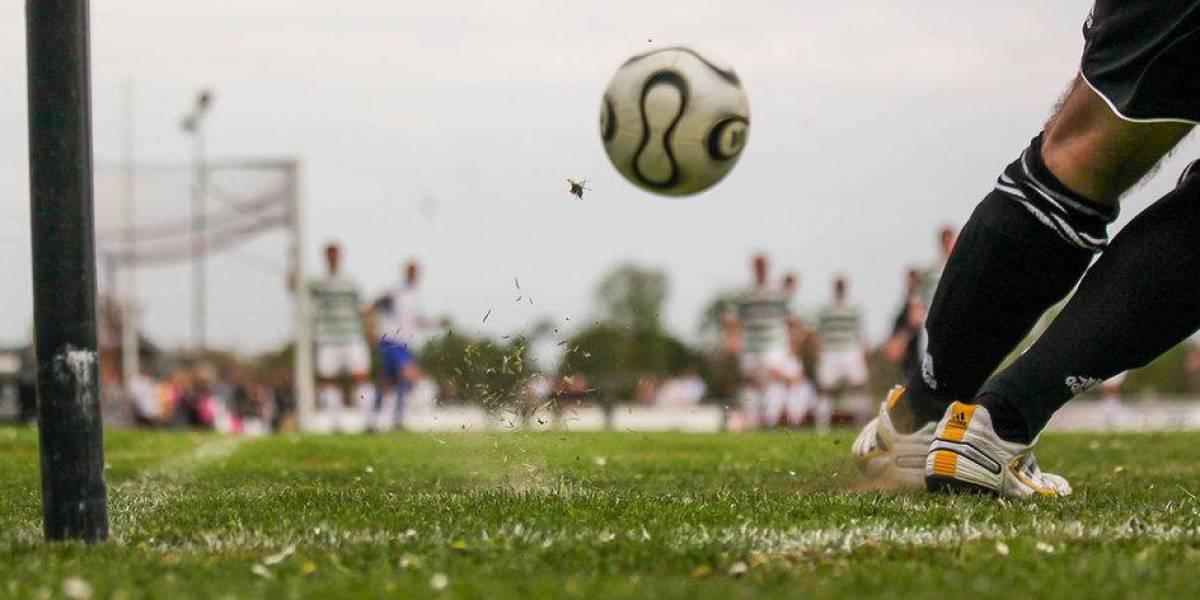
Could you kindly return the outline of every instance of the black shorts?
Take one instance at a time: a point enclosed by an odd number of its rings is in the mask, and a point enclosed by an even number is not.
[[[1200,124],[1200,0],[1097,0],[1083,28],[1085,43],[1081,71],[1088,84],[1103,97],[1120,117],[1134,121],[1183,121]]]

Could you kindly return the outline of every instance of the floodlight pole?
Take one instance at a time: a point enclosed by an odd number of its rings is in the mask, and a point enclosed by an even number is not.
[[[192,286],[193,298],[192,302],[193,314],[192,332],[194,349],[201,355],[206,348],[206,246],[207,226],[206,221],[207,167],[205,163],[205,148],[202,124],[212,102],[212,93],[208,90],[202,90],[198,93],[193,111],[186,115],[182,123],[183,130],[192,136],[192,155],[193,169],[191,234],[192,238]]]
[[[99,406],[96,316],[96,269],[94,244],[89,62],[88,0],[26,0],[29,141],[33,278],[39,441],[45,538],[51,540],[80,539],[90,543],[108,539],[108,529],[102,431]]]
[[[140,374],[139,353],[138,312],[135,288],[135,229],[134,138],[133,82],[127,80],[123,87],[123,105],[124,118],[122,139],[122,200],[124,267],[122,271],[124,278],[120,286],[121,327],[120,336],[122,375],[122,387],[127,399],[131,398],[131,392],[134,381]]]

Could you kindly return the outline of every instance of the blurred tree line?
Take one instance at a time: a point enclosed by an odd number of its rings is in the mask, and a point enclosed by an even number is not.
[[[468,336],[451,330],[427,342],[420,357],[423,369],[441,385],[443,397],[460,399],[492,408],[503,406],[516,397],[523,382],[539,372],[528,351],[528,341],[524,336],[506,342]]]
[[[567,342],[568,350],[560,367],[560,374],[581,374],[601,393],[616,398],[632,398],[639,382],[648,378],[657,380],[689,373],[699,375],[707,384],[710,397],[730,397],[736,382],[736,365],[707,349],[693,347],[668,332],[662,323],[661,314],[669,293],[668,276],[661,270],[626,263],[617,266],[598,283],[595,293],[601,318],[574,334]]]
[[[499,341],[452,331],[436,337],[425,346],[420,356],[422,367],[444,387],[444,396],[495,407],[520,396],[522,384],[539,374],[553,379],[580,378],[587,383],[587,392],[594,399],[626,400],[634,397],[640,382],[647,378],[656,380],[687,373],[698,374],[707,383],[710,398],[732,397],[737,378],[736,365],[731,358],[689,345],[666,330],[660,317],[670,292],[667,274],[658,269],[626,263],[617,266],[600,280],[594,291],[597,313],[590,323],[562,339],[553,339],[553,328],[542,322],[523,335]],[[549,338],[562,348],[562,359],[554,373],[547,373],[534,362],[530,350],[532,343]]]

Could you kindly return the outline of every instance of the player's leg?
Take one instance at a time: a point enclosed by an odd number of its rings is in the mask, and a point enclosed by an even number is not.
[[[348,345],[346,359],[352,387],[351,396],[347,404],[347,414],[346,428],[351,431],[359,432],[365,429],[368,424],[371,411],[375,399],[376,391],[370,376],[371,363],[370,350],[366,342],[360,340]]]
[[[765,358],[765,371],[766,379],[763,392],[763,402],[762,425],[767,428],[773,428],[781,425],[785,414],[788,394],[788,382],[790,374],[789,355],[784,349],[769,353]]]
[[[845,380],[845,370],[841,352],[823,349],[818,364],[818,396],[813,408],[814,428],[819,433],[827,433],[831,426],[836,396],[840,396]]]
[[[761,424],[762,428],[771,428],[778,427],[782,422],[785,411],[787,399],[787,383],[785,379],[773,374],[768,376],[763,392],[763,406]]]
[[[783,372],[785,376],[786,390],[784,416],[787,426],[796,426],[803,422],[807,415],[812,401],[812,388],[805,379],[803,365],[797,356],[789,352],[785,359]]]
[[[921,374],[908,380],[908,392],[891,413],[900,431],[911,431],[939,419],[952,401],[973,398],[979,387],[1050,306],[1067,296],[1092,259],[1107,243],[1106,227],[1117,216],[1117,198],[1150,170],[1188,132],[1188,126],[1175,123],[1133,123],[1120,119],[1084,81],[1078,78],[1044,131],[1001,175],[994,189],[983,199],[964,228],[941,279],[926,321],[928,341]]]
[[[399,400],[398,396],[401,374],[401,365],[394,349],[394,344],[385,339],[379,344],[380,362],[382,373],[381,386],[377,393],[379,400],[373,415],[373,428],[378,431],[389,431],[395,426],[395,416]]]
[[[868,396],[868,390],[869,376],[868,367],[864,353],[857,351],[848,351],[847,356],[847,370],[846,374],[848,385],[849,398],[846,403],[855,416],[856,421],[865,411],[869,412],[871,403]]]
[[[1055,412],[1074,395],[1130,369],[1144,365],[1200,329],[1200,285],[1196,282],[1200,267],[1200,163],[1194,163],[1175,190],[1160,199],[1129,223],[1114,239],[1113,243],[1082,281],[1078,290],[1040,339],[1025,354],[984,386],[979,402],[991,411],[997,432],[1003,439],[1027,444],[1033,441]]]
[[[1033,442],[1053,412],[1078,391],[1128,367],[1143,364],[1200,326],[1200,294],[1193,277],[1200,264],[1200,247],[1195,242],[1200,216],[1200,184],[1192,166],[1175,189],[1124,228],[1082,282],[1076,294],[1036,344],[1005,371],[988,382],[974,404],[953,403],[939,424],[925,467],[929,487],[968,485],[1005,495],[1071,493],[1063,478],[1041,473],[1032,454]],[[1086,44],[1080,73],[1089,89],[1074,91],[1047,132],[1045,162],[1058,178],[1077,193],[1102,202],[1111,202],[1145,173],[1200,120],[1200,78],[1196,70],[1200,47],[1200,0],[1121,1],[1098,0],[1085,27]]]
[[[403,426],[408,402],[413,390],[424,375],[415,355],[409,346],[404,345],[402,354],[399,360],[400,370],[400,376],[397,387],[397,402],[393,417],[398,425]]]
[[[787,416],[789,425],[794,427],[802,425],[813,410],[817,396],[815,388],[808,380],[802,378],[791,382],[788,392],[788,405]]]
[[[340,365],[339,350],[336,345],[326,343],[316,345],[316,368],[318,411],[315,427],[320,431],[329,431],[335,426],[337,417],[340,412],[343,400],[342,388],[340,380]]]
[[[1129,223],[1083,279],[1076,293],[1038,341],[1008,368],[987,382],[972,405],[954,402],[941,422],[926,463],[926,480],[931,489],[968,487],[1006,495],[1068,495],[1071,489],[1064,478],[1040,472],[1031,450],[1053,413],[1075,395],[1125,370],[1143,365],[1200,329],[1200,287],[1195,284],[1200,262],[1200,169],[1190,169],[1177,187]]]
[[[922,370],[907,377],[907,386],[891,393],[876,418],[863,429],[851,450],[869,473],[906,485],[924,480],[925,462],[915,463],[898,448],[928,447],[934,441],[936,426],[952,401],[973,398],[984,381],[1031,328],[1044,311],[1067,294],[1105,241],[1107,224],[1116,214],[1115,199],[1141,176],[1186,133],[1187,128],[1174,123],[1136,124],[1123,121],[1083,82],[1078,79],[1045,130],[1001,176],[994,189],[982,201],[963,230],[943,274],[926,322],[926,350]],[[1100,171],[1089,168],[1089,164],[1104,165]],[[1085,188],[1092,197],[1080,194]]]
[[[739,368],[741,379],[736,410],[734,411],[740,423],[735,422],[733,428],[738,431],[757,427],[761,413],[762,388],[761,373],[761,361],[759,355],[744,353],[739,358]]]

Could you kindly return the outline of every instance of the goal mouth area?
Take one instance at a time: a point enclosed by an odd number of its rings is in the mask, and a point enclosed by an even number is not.
[[[138,345],[140,339],[152,340],[156,347],[181,350],[171,354],[196,356],[215,351],[249,357],[284,353],[286,348],[296,347],[293,371],[297,398],[304,402],[312,383],[308,347],[311,337],[306,298],[291,289],[288,282],[306,279],[304,225],[300,191],[300,162],[294,158],[259,158],[208,159],[198,163],[143,162],[123,163],[97,162],[94,168],[94,220],[100,290],[119,318],[108,318],[118,326],[101,327],[101,350],[118,351],[126,344]],[[125,380],[138,372],[137,350],[123,353],[135,366],[130,369],[120,366]],[[124,331],[126,319],[137,334]]]

